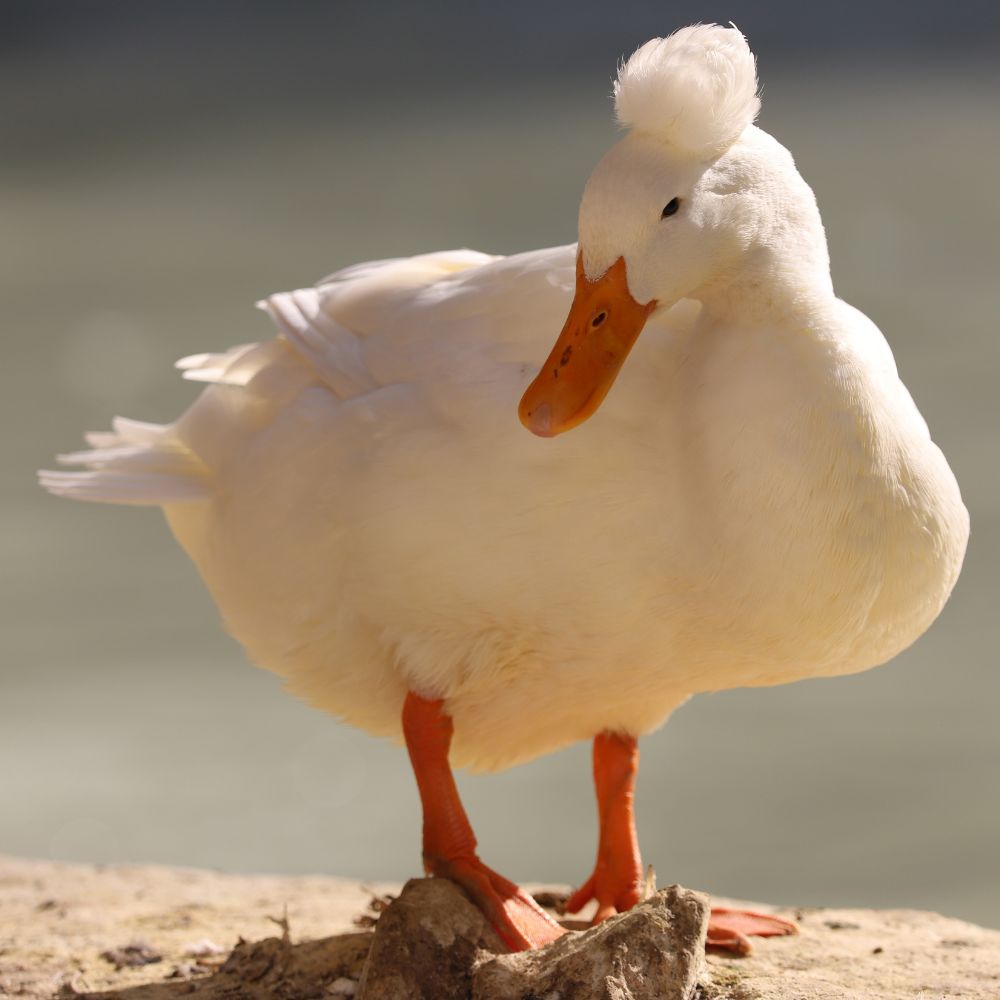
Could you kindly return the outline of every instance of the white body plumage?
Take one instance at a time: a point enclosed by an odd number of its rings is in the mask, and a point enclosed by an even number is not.
[[[896,373],[890,349],[871,321],[833,296],[816,204],[784,148],[752,125],[750,107],[722,154],[666,145],[661,165],[655,138],[633,130],[595,171],[581,213],[581,251],[589,273],[624,254],[634,295],[661,301],[597,416],[554,441],[532,437],[517,422],[517,401],[544,358],[572,298],[576,249],[570,246],[499,259],[463,250],[356,266],[311,289],[275,296],[263,304],[281,331],[277,340],[183,361],[187,377],[213,382],[180,420],[163,428],[120,421],[114,433],[90,437],[95,450],[67,457],[88,471],[42,474],[51,491],[84,499],[158,504],[205,580],[229,629],[256,663],[278,673],[307,700],[373,733],[398,737],[404,692],[444,698],[455,723],[454,761],[484,768],[502,767],[610,729],[646,733],[693,693],[863,670],[889,659],[919,636],[937,616],[958,577],[969,524],[953,475]],[[639,218],[645,188],[680,184],[691,214],[661,248]],[[683,259],[683,286],[664,292],[661,255]]]

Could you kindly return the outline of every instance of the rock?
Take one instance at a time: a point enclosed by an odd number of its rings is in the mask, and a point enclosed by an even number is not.
[[[420,879],[407,882],[401,894],[381,913],[357,994],[357,1000],[468,1000],[471,993],[473,971],[481,957],[505,951],[502,942],[480,912],[457,886],[445,879]]]
[[[539,951],[498,956],[479,965],[474,976],[472,1000],[521,1000],[526,997],[557,998],[561,1000],[688,1000],[694,995],[705,964],[705,944],[709,907],[706,897],[674,885],[662,890],[632,910],[584,932],[571,932]]]
[[[360,1000],[521,1000],[526,997],[557,997],[568,1000],[688,1000],[693,995],[704,966],[704,945],[709,906],[703,896],[675,886],[663,890],[637,908],[585,932],[571,932],[539,951],[509,954],[480,912],[454,884],[440,878],[409,881],[400,896],[381,914],[356,997]]]

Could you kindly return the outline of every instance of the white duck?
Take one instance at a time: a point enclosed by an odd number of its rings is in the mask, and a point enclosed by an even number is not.
[[[169,427],[116,420],[113,432],[88,436],[93,450],[64,457],[87,471],[41,474],[48,490],[78,499],[163,506],[174,534],[200,570],[230,630],[257,664],[283,675],[292,691],[354,725],[407,742],[423,801],[425,867],[462,883],[513,948],[531,947],[562,932],[524,893],[481,863],[449,769],[449,744],[455,763],[493,770],[592,737],[601,829],[595,872],[569,902],[572,911],[596,897],[598,920],[637,901],[642,872],[631,814],[637,742],[694,693],[860,671],[884,662],[914,641],[938,615],[959,575],[969,524],[955,479],[896,372],[890,349],[875,325],[833,294],[823,228],[813,195],[782,145],[752,124],[759,107],[754,57],[736,29],[697,25],[645,44],[622,68],[615,89],[618,119],[630,129],[597,166],[582,197],[578,244],[501,258],[460,250],[356,265],[308,289],[273,296],[262,305],[281,331],[276,340],[180,361],[185,377],[213,384]],[[745,951],[747,934],[791,933],[795,927],[769,916],[714,911],[709,942]],[[547,361],[543,358],[569,307],[569,316]],[[595,414],[574,434],[549,440]]]

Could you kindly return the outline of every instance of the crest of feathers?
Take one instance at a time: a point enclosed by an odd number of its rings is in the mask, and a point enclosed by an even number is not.
[[[621,125],[655,135],[694,154],[709,157],[720,154],[734,142],[760,111],[755,58],[739,29],[714,25],[687,26],[664,38],[654,38],[639,48],[621,67],[614,88],[616,115]]]

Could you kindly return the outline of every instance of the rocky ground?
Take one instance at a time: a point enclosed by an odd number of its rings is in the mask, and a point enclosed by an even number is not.
[[[934,914],[911,911],[827,910],[809,909],[776,911],[799,922],[798,936],[757,942],[753,956],[742,958],[702,954],[707,904],[701,895],[675,887],[662,890],[636,910],[586,933],[572,933],[537,954],[506,956],[478,913],[449,882],[421,880],[399,886],[366,885],[325,877],[240,876],[148,866],[99,867],[0,858],[0,996],[39,998],[93,995],[95,1000],[257,1000],[355,997],[359,1000],[465,1000],[638,1000],[642,997],[693,1000],[854,1000],[936,1000],[947,997],[1000,1000],[1000,933]]]

